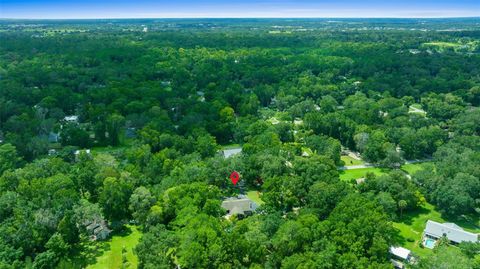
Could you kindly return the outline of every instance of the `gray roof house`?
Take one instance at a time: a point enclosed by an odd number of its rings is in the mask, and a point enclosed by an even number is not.
[[[444,236],[446,236],[450,241],[454,243],[469,242],[478,242],[479,238],[478,234],[472,233],[464,230],[459,226],[453,223],[439,223],[434,221],[428,220],[424,232],[424,237],[432,239],[438,239]]]
[[[111,231],[107,226],[105,221],[94,221],[89,224],[85,227],[87,231],[90,235],[91,240],[95,241],[98,240],[105,240],[109,235]]]
[[[223,201],[221,205],[222,207],[223,208],[227,210],[227,214],[226,216],[228,217],[232,215],[242,215],[242,216],[251,214],[252,213],[257,209],[258,205],[247,197],[243,195],[239,195],[238,197],[231,197],[227,198]]]

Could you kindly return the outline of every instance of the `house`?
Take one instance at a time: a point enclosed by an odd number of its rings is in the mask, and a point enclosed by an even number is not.
[[[389,252],[394,258],[399,259],[405,261],[409,261],[411,257],[411,251],[405,248],[401,247],[398,247],[392,246],[389,248]]]
[[[472,233],[464,230],[459,226],[453,223],[441,223],[429,220],[428,219],[423,235],[423,243],[425,247],[430,248],[434,248],[436,241],[444,236],[453,244],[458,244],[462,242],[478,242],[479,238],[478,234]]]
[[[221,154],[225,157],[223,158],[228,158],[234,155],[238,154],[242,152],[242,148],[240,147],[238,148],[234,148],[221,150]]]
[[[94,241],[99,240],[104,240],[110,235],[111,231],[107,226],[105,221],[101,220],[103,221],[94,221],[86,225],[86,230],[89,235],[90,235],[90,239]]]
[[[69,116],[65,116],[64,119],[65,122],[74,123],[78,123],[79,116],[75,115],[71,115]]]
[[[365,178],[363,177],[355,179],[357,185],[361,184],[365,182]]]
[[[413,262],[413,258],[411,254],[411,251],[405,248],[392,246],[389,248],[389,252],[391,256],[390,260],[395,268],[401,269],[405,268],[405,263],[411,263]]]
[[[240,195],[236,197],[231,197],[227,198],[223,201],[221,205],[227,212],[226,218],[227,217],[229,217],[233,215],[237,215],[239,218],[243,218],[245,216],[250,215],[257,209],[258,205],[250,199],[244,195]]]

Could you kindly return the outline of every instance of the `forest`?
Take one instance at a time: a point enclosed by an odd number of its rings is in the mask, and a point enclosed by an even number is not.
[[[444,235],[429,249],[422,236],[427,220],[454,224],[473,234],[480,235],[480,19],[466,19],[348,19],[332,20],[322,19],[48,20],[0,20],[0,268],[143,268],[393,268],[391,246],[400,246],[412,251],[410,262],[404,262],[407,268],[480,268],[480,241],[454,243]],[[247,197],[259,207],[249,214],[230,214],[223,204],[230,197]],[[229,180],[233,170],[241,176],[237,185]]]

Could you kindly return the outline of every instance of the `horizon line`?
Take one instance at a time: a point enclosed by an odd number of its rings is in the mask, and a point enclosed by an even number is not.
[[[196,17],[100,17],[84,18],[80,17],[50,18],[32,18],[10,17],[12,18],[4,17],[0,17],[0,20],[111,20],[128,19],[132,20],[139,19],[137,20],[148,19],[469,19],[467,18],[476,19],[480,19],[480,14],[475,16],[419,16],[406,17],[398,16],[383,16],[379,17],[373,16],[367,16],[351,17],[347,16],[323,17],[294,17],[272,16],[250,17],[202,17],[204,16]]]

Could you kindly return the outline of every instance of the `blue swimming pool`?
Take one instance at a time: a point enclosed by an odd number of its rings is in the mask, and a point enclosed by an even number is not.
[[[435,240],[427,238],[428,239],[425,239],[424,245],[428,248],[433,249],[435,245]]]

